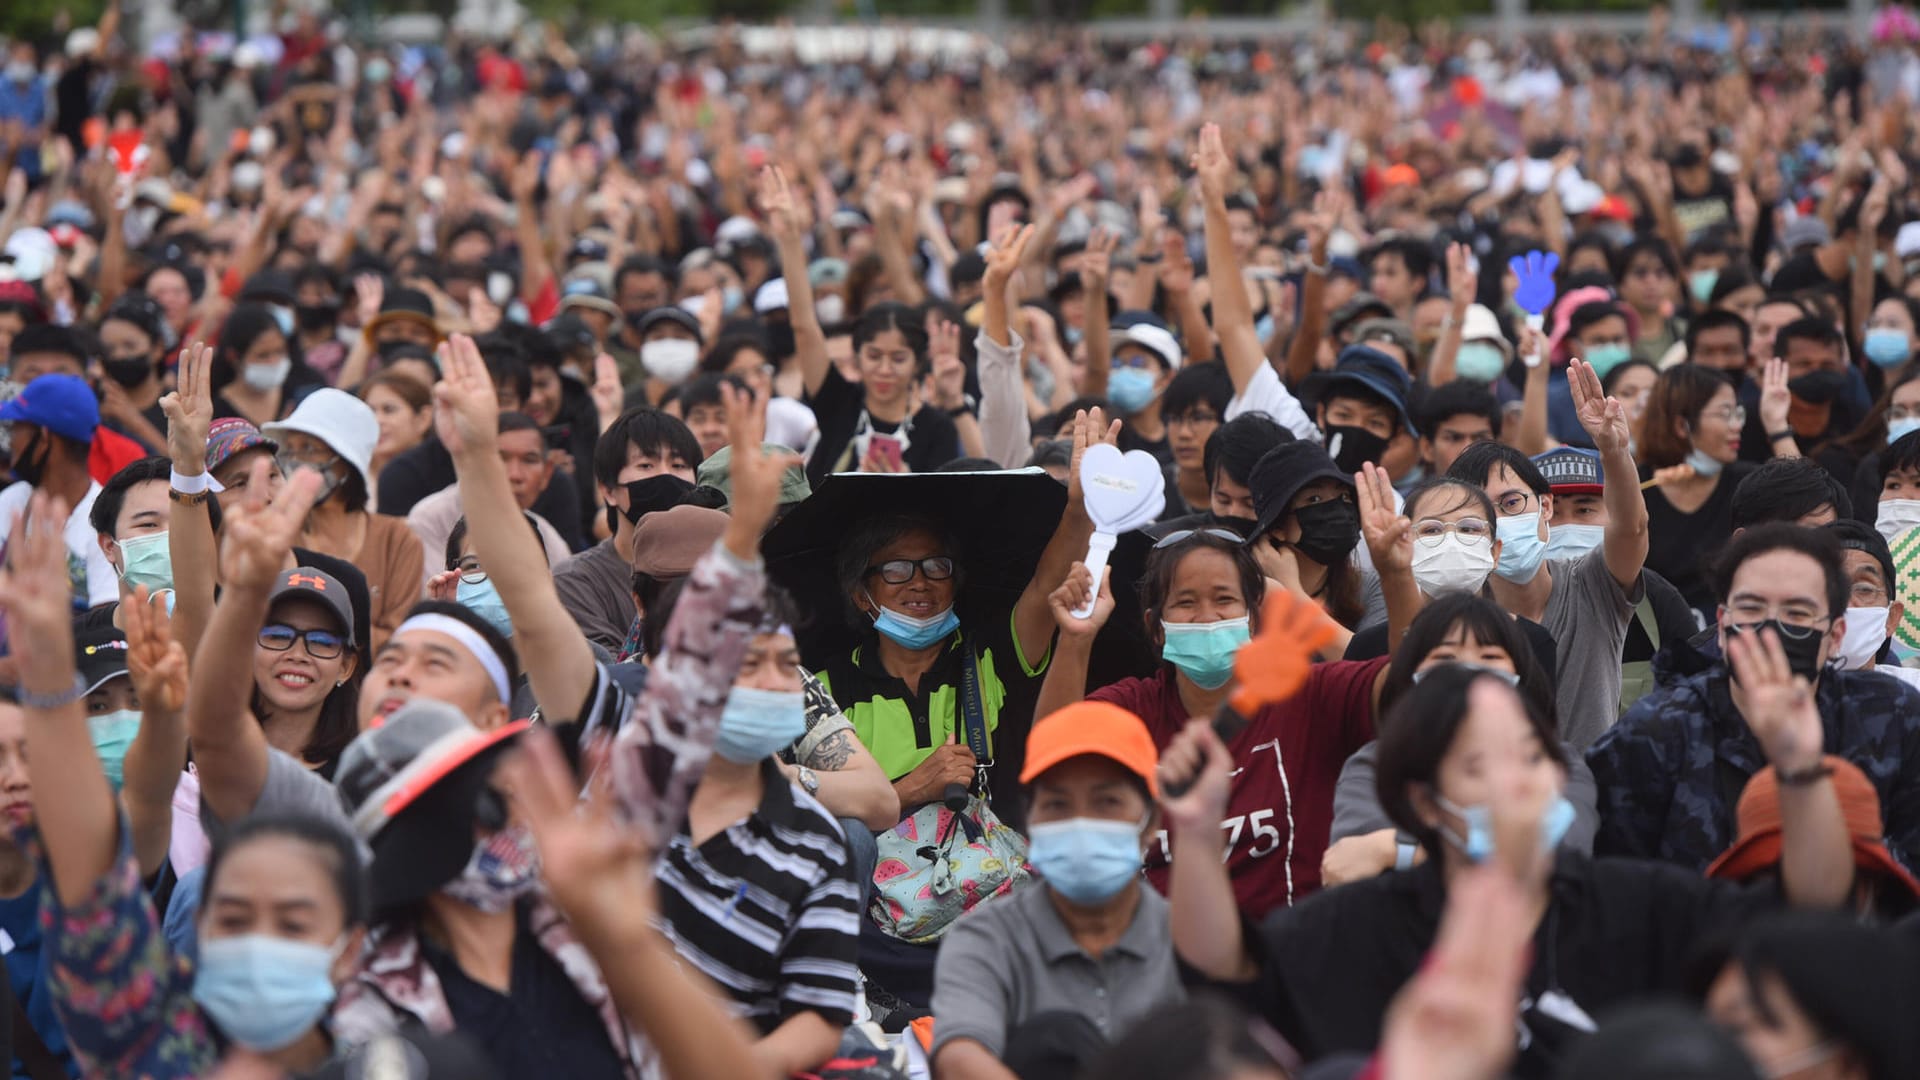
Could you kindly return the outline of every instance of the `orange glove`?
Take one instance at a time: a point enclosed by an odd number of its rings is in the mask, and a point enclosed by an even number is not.
[[[1251,717],[1260,707],[1284,700],[1299,691],[1309,676],[1314,656],[1335,637],[1336,626],[1316,604],[1301,600],[1285,590],[1270,590],[1263,606],[1260,632],[1239,650],[1235,660],[1236,687],[1230,698],[1231,707],[1243,717]]]

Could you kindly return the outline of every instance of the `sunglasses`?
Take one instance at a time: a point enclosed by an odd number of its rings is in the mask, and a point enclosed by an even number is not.
[[[339,657],[345,649],[344,636],[330,630],[318,629],[297,630],[284,624],[270,624],[262,627],[257,640],[260,647],[277,652],[290,650],[296,642],[303,642],[308,655],[318,659],[330,659]]]

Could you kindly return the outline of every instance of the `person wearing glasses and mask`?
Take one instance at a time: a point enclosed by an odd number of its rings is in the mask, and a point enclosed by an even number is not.
[[[1850,582],[1843,543],[1832,531],[1775,523],[1750,528],[1734,538],[1716,568],[1718,642],[1724,655],[1731,641],[1771,630],[1793,671],[1793,693],[1811,694],[1821,722],[1824,751],[1857,763],[1873,783],[1885,810],[1887,847],[1904,866],[1920,864],[1920,692],[1898,680],[1832,665],[1848,644]],[[1595,853],[1659,859],[1699,872],[1735,840],[1736,804],[1745,782],[1769,761],[1747,718],[1771,703],[1744,688],[1722,659],[1704,671],[1648,693],[1586,755],[1600,788],[1601,825]],[[1783,788],[1815,783],[1819,765],[1805,773],[1782,772]]]

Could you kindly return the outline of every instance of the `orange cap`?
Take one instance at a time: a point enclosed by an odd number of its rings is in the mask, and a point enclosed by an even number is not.
[[[1742,881],[1777,865],[1782,857],[1782,822],[1777,775],[1771,765],[1755,774],[1749,781],[1737,805],[1738,839],[1706,870],[1707,876]],[[1857,869],[1897,881],[1915,896],[1920,898],[1920,883],[1890,854],[1883,841],[1884,828],[1879,797],[1871,781],[1856,765],[1836,755],[1825,755],[1822,762],[1833,770],[1832,780],[1847,827]]]
[[[1400,163],[1389,167],[1384,173],[1383,181],[1386,186],[1417,186],[1420,182],[1420,176],[1416,168],[1410,164]]]
[[[1159,753],[1142,719],[1110,702],[1082,701],[1053,712],[1034,724],[1027,738],[1027,756],[1019,781],[1027,784],[1048,769],[1072,757],[1088,754],[1104,756],[1140,776],[1154,795],[1158,795],[1156,772]]]

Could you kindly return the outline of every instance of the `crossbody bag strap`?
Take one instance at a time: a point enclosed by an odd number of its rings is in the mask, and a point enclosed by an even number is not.
[[[973,788],[974,793],[984,798],[986,794],[985,769],[994,763],[984,711],[977,657],[963,638],[959,643],[963,651],[963,663],[959,715],[962,737],[976,759],[976,772]]]

